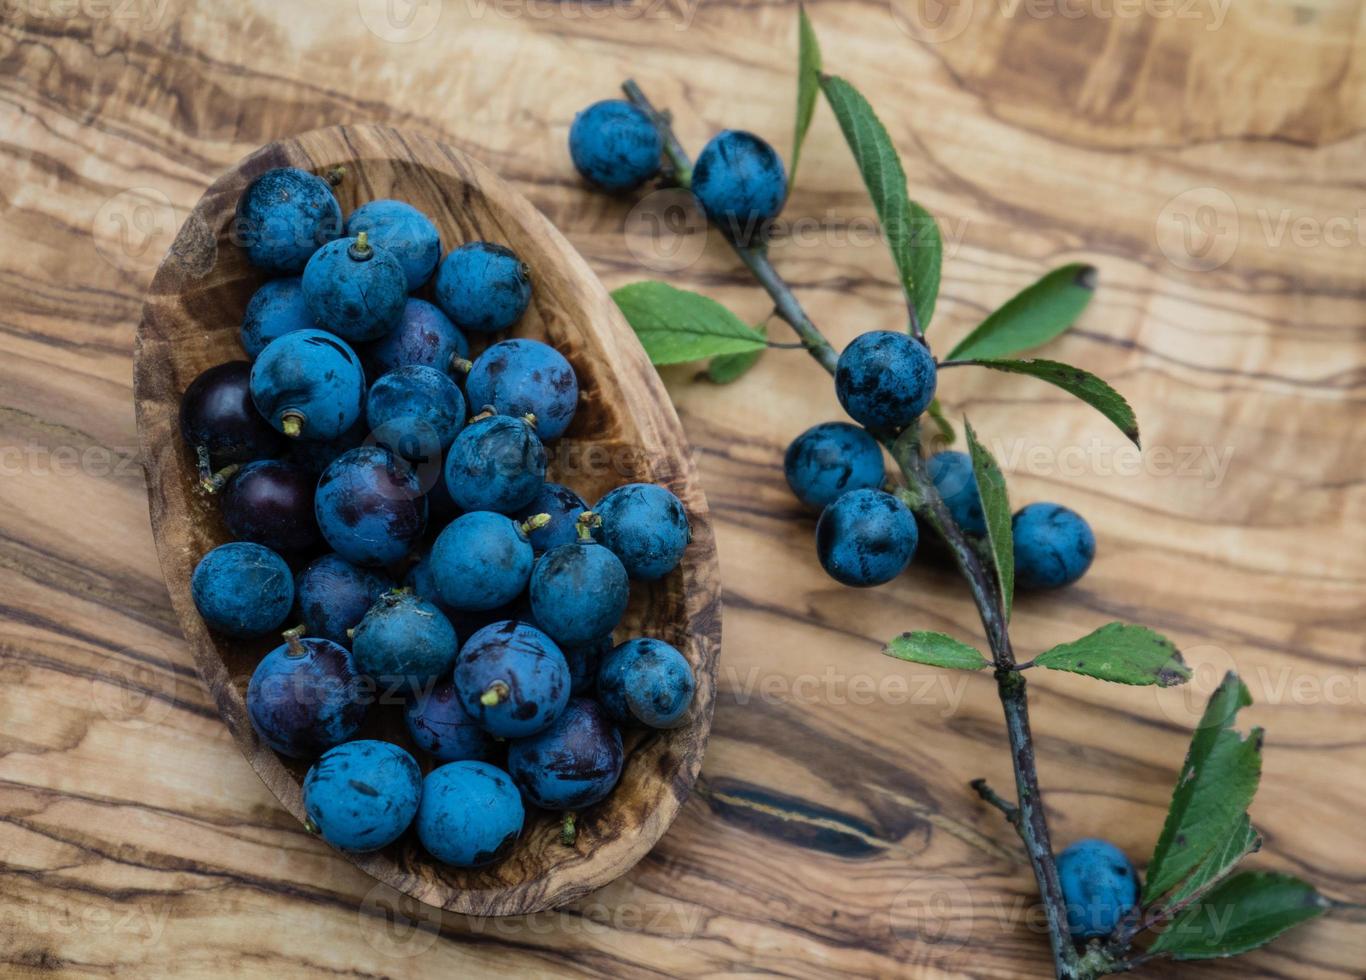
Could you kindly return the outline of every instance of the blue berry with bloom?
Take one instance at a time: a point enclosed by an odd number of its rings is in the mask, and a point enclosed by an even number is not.
[[[475,360],[466,380],[465,387],[472,407],[490,406],[501,415],[534,417],[537,434],[545,441],[556,439],[563,434],[572,421],[578,404],[579,390],[576,375],[570,364],[555,348],[536,340],[517,338],[493,344]]]
[[[787,182],[782,160],[771,145],[751,132],[725,129],[710,140],[699,155],[693,168],[691,189],[709,218],[726,236],[742,243],[761,240],[767,235],[769,223],[780,213],[787,195]]]
[[[299,274],[320,246],[337,238],[342,233],[342,212],[330,186],[325,180],[298,168],[287,167],[269,170],[253,180],[240,197],[236,209],[233,232],[236,240],[244,247],[250,263],[274,275]]]
[[[431,577],[442,603],[453,609],[464,611],[492,610],[512,602],[525,590],[533,567],[534,555],[527,534],[527,528],[510,518],[493,512],[477,511],[459,516],[443,530],[434,543],[428,560]]]
[[[205,623],[216,632],[235,637],[251,637],[264,635],[278,629],[289,615],[294,601],[293,577],[283,558],[264,546],[249,542],[231,542],[212,549],[198,562],[191,578],[192,598]]]
[[[417,833],[425,850],[439,861],[456,867],[473,868],[496,863],[510,852],[520,836],[525,820],[525,812],[520,793],[507,773],[484,762],[467,760],[446,764],[430,772],[424,780],[416,822]]]
[[[443,453],[466,423],[466,404],[464,395],[449,375],[433,367],[410,365],[388,372],[373,383],[367,397],[367,420],[376,442],[412,462],[440,461]]]
[[[902,429],[924,412],[934,397],[937,379],[934,360],[925,345],[907,334],[893,331],[871,331],[858,337],[847,346],[838,359],[835,374],[836,395],[842,406],[855,421],[869,429],[895,431]]]
[[[600,520],[593,535],[620,559],[630,578],[638,580],[656,580],[668,574],[678,565],[692,536],[686,512],[680,500],[667,488],[653,484],[633,483],[616,488],[604,496],[592,510]]]
[[[329,332],[311,328],[290,332],[268,343],[251,366],[250,387],[253,401],[260,414],[277,430],[292,438],[320,441],[338,438],[361,418],[365,391],[364,373],[355,352],[341,339]]]
[[[1133,865],[1120,849],[1107,841],[1096,839],[1083,839],[1071,845],[1058,855],[1057,869],[1066,905],[1069,930],[1074,938],[1088,939],[1109,935],[1138,898],[1138,875]]]
[[[1015,579],[1017,586],[1026,589],[1051,589],[1069,585],[1081,578],[1089,568],[1095,556],[1096,542],[1090,525],[1077,513],[1061,505],[1048,503],[1034,503],[1020,509],[1011,520],[1015,563]]]
[[[826,507],[817,523],[816,536],[818,558],[828,574],[842,584],[857,587],[870,587],[890,581],[903,572],[914,555],[918,541],[918,531],[915,520],[909,509],[897,498],[883,491],[866,489],[849,492]]]
[[[559,648],[545,633],[526,623],[506,619],[482,628],[467,640],[457,658],[453,679],[467,710],[488,732],[504,738],[524,738],[546,729],[560,716],[569,700],[572,681],[567,663]]]
[[[369,852],[384,847],[398,839],[409,827],[417,813],[421,794],[422,776],[416,761],[405,749],[391,743],[375,740],[357,740],[331,748],[310,768],[303,783],[303,802],[309,821],[323,839],[334,846],[351,852]]]
[[[248,303],[240,328],[241,343],[249,358],[255,358],[269,342],[289,332],[318,326],[303,297],[301,278],[296,276],[269,280],[257,289]]]
[[[362,231],[357,237],[337,239],[320,248],[309,260],[302,277],[302,291],[309,309],[319,325],[351,342],[371,341],[382,337],[398,324],[406,303],[407,281],[402,265],[394,255],[370,242],[366,233]]]
[[[531,284],[527,267],[510,248],[494,243],[478,241],[457,247],[442,261],[436,277],[434,290],[437,304],[459,329],[481,333],[494,333],[511,328],[520,320],[530,302]]]
[[[517,512],[531,501],[543,486],[547,463],[545,447],[532,426],[525,420],[508,416],[495,415],[477,419],[465,427],[452,443],[446,457],[444,473],[446,489],[457,507],[466,512],[486,510],[507,514]]]
[[[590,106],[576,115],[569,134],[569,148],[575,167],[587,181],[606,191],[625,191],[639,186],[659,172],[663,146],[660,134],[644,111],[624,100],[604,100]]]
[[[406,591],[391,591],[377,600],[355,628],[352,648],[357,666],[363,673],[390,688],[401,686],[408,692],[420,691],[452,667],[458,647],[457,634],[447,617],[432,602]]]
[[[625,612],[629,598],[629,581],[626,569],[614,552],[591,540],[582,540],[559,546],[543,554],[536,562],[530,577],[529,588],[532,614],[539,627],[561,646],[581,646],[610,633],[617,626]]]
[[[885,483],[885,465],[882,451],[875,439],[860,427],[844,422],[825,422],[807,429],[789,445],[784,458],[784,471],[789,486],[801,502],[818,511],[846,492],[858,489],[878,489]]]
[[[417,290],[430,279],[440,258],[441,250],[439,232],[431,219],[407,202],[389,199],[376,199],[363,204],[354,210],[346,220],[345,233],[352,238],[365,231],[370,243],[387,251],[397,259],[405,273],[407,291]]]
[[[682,724],[694,699],[696,683],[692,668],[681,652],[671,645],[655,638],[642,637],[629,640],[615,647],[601,662],[597,679],[597,691],[602,705],[615,720],[624,724],[637,724],[657,729],[669,729]]]

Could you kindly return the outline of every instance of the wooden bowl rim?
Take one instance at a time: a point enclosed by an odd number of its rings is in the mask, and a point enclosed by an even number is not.
[[[308,160],[312,171],[371,160],[397,161],[399,157],[367,155],[358,148],[394,144],[423,150],[409,162],[435,170],[461,185],[478,185],[486,199],[494,199],[519,224],[543,238],[571,276],[602,308],[594,333],[611,336],[620,366],[637,373],[652,399],[633,407],[632,417],[644,417],[677,448],[675,488],[683,487],[694,539],[684,565],[688,645],[697,650],[706,676],[697,688],[705,697],[689,726],[663,735],[687,740],[671,754],[680,760],[666,783],[660,782],[651,811],[634,826],[635,833],[611,837],[600,848],[567,864],[550,865],[546,872],[553,880],[547,888],[527,890],[526,884],[488,889],[457,889],[439,877],[408,873],[384,851],[364,854],[337,851],[368,874],[420,901],[461,914],[485,916],[523,915],[559,907],[618,878],[649,853],[676,817],[696,781],[711,728],[721,631],[720,583],[709,510],[687,439],[662,382],[604,286],[569,242],[533,204],[484,165],[463,152],[429,137],[380,125],[325,127],[264,145],[231,166],[207,188],[184,223],[149,285],[136,337],[134,356],[134,389],[139,445],[145,467],[153,534],[163,574],[177,566],[175,535],[165,533],[159,519],[167,494],[179,493],[184,501],[195,491],[189,485],[176,486],[151,433],[170,431],[178,443],[177,403],[157,391],[157,380],[173,361],[164,350],[154,353],[147,346],[156,298],[176,295],[203,275],[195,256],[222,239],[225,196],[265,167],[264,160]],[[174,588],[168,579],[168,594],[201,676],[244,757],[287,811],[305,821],[300,784],[248,725],[233,724],[235,718],[245,718],[245,706],[223,658],[193,604],[188,587]],[[319,159],[306,149],[333,143],[358,151],[343,159]]]

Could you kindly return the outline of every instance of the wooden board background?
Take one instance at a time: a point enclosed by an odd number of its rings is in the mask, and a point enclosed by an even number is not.
[[[281,810],[235,749],[195,674],[166,597],[151,542],[133,424],[130,356],[144,288],[181,217],[218,172],[262,142],[329,123],[377,121],[424,131],[477,155],[532,197],[611,286],[653,275],[708,292],[757,320],[768,308],[720,242],[688,239],[681,254],[640,235],[652,211],[584,192],[570,167],[564,141],[573,112],[634,74],[695,149],[719,127],[753,128],[786,150],[791,134],[796,11],[790,2],[514,3],[498,0],[302,3],[10,0],[0,7],[0,964],[0,974],[110,975],[549,975],[1034,976],[1048,967],[1027,868],[999,819],[964,790],[973,776],[1009,782],[999,709],[989,677],[945,678],[880,658],[879,642],[908,627],[979,635],[972,609],[953,580],[924,568],[875,593],[835,588],[813,559],[812,522],[790,500],[778,468],[784,445],[806,425],[839,415],[826,376],[799,352],[771,352],[743,382],[718,390],[672,370],[667,379],[697,452],[716,521],[727,605],[716,724],[699,789],[657,851],[625,879],[560,913],[506,921],[441,917],[397,899],[311,838]],[[1116,618],[1147,622],[1174,637],[1199,668],[1198,693],[1236,663],[1258,700],[1245,719],[1268,727],[1263,787],[1252,812],[1268,843],[1254,864],[1304,874],[1335,899],[1366,902],[1361,796],[1366,787],[1366,676],[1362,672],[1366,538],[1361,131],[1366,112],[1361,4],[1202,3],[963,0],[945,10],[904,1],[817,2],[811,8],[830,66],[869,93],[906,158],[914,194],[940,218],[950,245],[933,337],[943,346],[1049,265],[1083,259],[1101,267],[1101,291],[1077,329],[1049,352],[1114,380],[1138,409],[1148,451],[1137,461],[1094,413],[1026,379],[947,374],[940,393],[955,415],[967,411],[1007,466],[1015,500],[1056,499],[1086,513],[1099,533],[1100,557],[1080,588],[1018,604],[1016,646],[1027,654]],[[1031,684],[1043,782],[1057,839],[1105,834],[1139,856],[1151,848],[1197,705],[1180,691],[1156,695],[1052,675]],[[820,108],[788,214],[795,222],[774,255],[836,343],[899,321],[896,283],[832,117]],[[1149,975],[1357,977],[1366,965],[1362,920],[1342,913],[1233,963]]]

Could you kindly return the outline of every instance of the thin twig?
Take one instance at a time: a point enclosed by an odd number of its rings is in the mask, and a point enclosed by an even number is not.
[[[673,132],[670,117],[656,109],[649,101],[634,80],[627,79],[621,86],[624,93],[630,101],[649,115],[663,139],[665,153],[673,167],[672,180],[682,188],[689,188],[691,183],[692,169],[692,161]]]
[[[809,352],[830,372],[834,372],[838,355],[806,313],[795,295],[774,269],[762,245],[742,245],[727,236],[729,244],[772,298],[775,306],[774,312],[796,332]],[[667,115],[655,108],[633,80],[628,80],[621,86],[630,101],[649,115],[661,134],[666,154],[674,167],[676,183],[685,188],[690,185],[692,161],[675,135]],[[687,180],[679,179],[678,174],[687,174]]]
[[[984,778],[978,778],[971,781],[969,785],[986,802],[1000,810],[1008,821],[1019,831],[1020,825],[1020,813],[1018,807],[1001,797],[987,782]]]
[[[907,499],[917,516],[939,533],[949,547],[971,591],[991,649],[999,695],[1004,710],[1017,789],[1019,828],[1043,901],[1057,977],[1072,980],[1094,976],[1092,968],[1083,969],[1068,929],[1066,911],[1039,787],[1034,747],[1029,722],[1025,680],[1018,672],[1007,629],[1007,619],[998,582],[948,510],[928,475],[919,447],[918,428],[914,422],[900,434],[877,433],[896,460],[907,483]],[[727,237],[729,244],[773,300],[777,314],[795,331],[811,354],[832,376],[839,356],[802,307],[791,288],[774,269],[763,246],[743,245]],[[693,163],[673,132],[668,115],[656,109],[633,80],[621,86],[628,98],[650,116],[660,133],[678,186],[689,187]],[[911,308],[913,333],[920,327]]]

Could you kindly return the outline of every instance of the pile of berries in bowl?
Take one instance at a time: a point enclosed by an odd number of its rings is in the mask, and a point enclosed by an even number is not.
[[[502,242],[466,240],[444,254],[436,222],[400,199],[367,200],[345,217],[327,176],[281,166],[255,176],[236,203],[232,234],[251,266],[266,275],[232,317],[246,358],[213,365],[189,382],[178,404],[181,448],[197,471],[200,499],[217,511],[230,540],[209,549],[194,563],[189,592],[200,618],[225,650],[251,649],[254,663],[241,695],[253,735],[299,774],[308,828],[352,855],[390,848],[399,868],[410,868],[417,848],[448,871],[515,865],[524,828],[553,821],[564,844],[573,846],[575,822],[612,797],[635,745],[698,722],[697,686],[711,684],[688,651],[686,626],[641,636],[632,628],[678,612],[676,577],[692,536],[688,508],[666,485],[627,479],[604,492],[601,471],[584,479],[591,503],[556,478],[557,444],[578,418],[581,374],[553,344],[517,334],[539,276]]]

